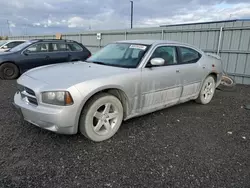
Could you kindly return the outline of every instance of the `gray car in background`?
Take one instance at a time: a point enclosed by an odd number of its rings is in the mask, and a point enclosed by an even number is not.
[[[17,80],[18,90],[14,97],[14,104],[20,113],[24,120],[44,129],[63,134],[74,134],[79,131],[88,138],[94,141],[98,142],[106,140],[112,137],[118,130],[123,120],[125,120],[188,101],[193,100],[201,104],[207,104],[212,100],[216,88],[220,83],[223,70],[220,57],[212,54],[208,54],[193,46],[173,41],[141,40],[133,40],[129,41],[121,41],[110,43],[84,62],[74,62],[45,66],[33,69],[25,73]]]

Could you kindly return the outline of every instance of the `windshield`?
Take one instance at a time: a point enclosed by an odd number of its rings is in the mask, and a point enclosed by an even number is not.
[[[23,43],[14,47],[15,48],[10,49],[9,52],[16,52],[21,50],[33,43],[34,42],[29,41],[27,41]]]
[[[144,45],[127,43],[111,43],[113,44],[109,44],[96,53],[86,60],[87,62],[101,64],[110,66],[114,66],[128,68],[136,68],[139,64],[142,58],[148,49],[149,47],[148,45]]]
[[[5,40],[0,40],[0,46],[4,45],[7,41]]]

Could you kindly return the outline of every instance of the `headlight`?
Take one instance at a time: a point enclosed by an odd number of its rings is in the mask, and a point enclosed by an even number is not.
[[[42,102],[45,103],[55,105],[65,106],[73,104],[73,100],[69,92],[65,91],[51,91],[49,92],[43,92],[42,95]]]

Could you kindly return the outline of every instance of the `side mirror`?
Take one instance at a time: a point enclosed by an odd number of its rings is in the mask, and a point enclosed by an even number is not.
[[[6,45],[1,48],[5,49],[8,49],[8,47]]]
[[[27,51],[23,51],[23,55],[28,56],[28,55]]]
[[[152,59],[151,59],[150,63],[152,64],[150,65],[156,66],[160,66],[164,65],[165,61],[163,58],[154,58]]]

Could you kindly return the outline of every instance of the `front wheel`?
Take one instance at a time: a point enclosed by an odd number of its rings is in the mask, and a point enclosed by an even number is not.
[[[212,99],[214,95],[216,86],[214,77],[212,76],[208,76],[205,80],[201,88],[198,98],[196,100],[197,103],[204,104],[208,104]]]
[[[85,106],[80,118],[79,127],[80,131],[83,135],[91,140],[96,142],[100,142],[108,139],[112,137],[118,130],[123,120],[123,107],[119,99],[112,95],[104,93],[101,93],[96,95],[87,102],[86,106]]]
[[[5,63],[1,65],[0,68],[0,78],[8,80],[16,79],[17,78],[19,74],[19,70],[17,66],[15,64],[11,63]]]

